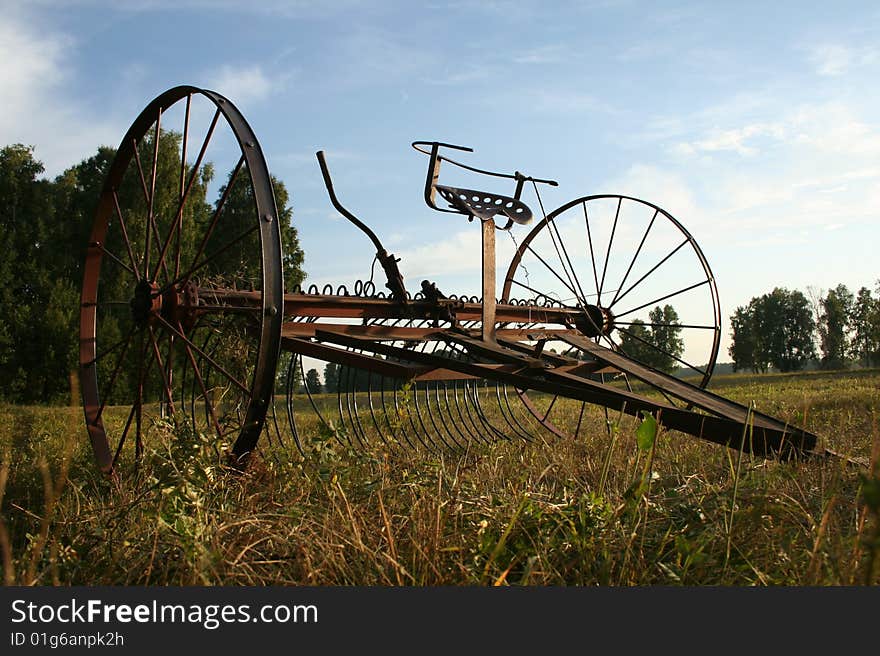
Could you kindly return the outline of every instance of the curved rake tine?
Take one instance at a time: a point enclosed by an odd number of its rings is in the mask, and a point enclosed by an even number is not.
[[[469,400],[469,385],[467,380],[461,381],[464,388],[462,396],[459,393],[459,380],[454,380],[453,385],[454,394],[453,396],[458,412],[459,416],[462,416],[459,399],[464,398],[465,413],[468,418],[470,426],[474,429],[471,433],[475,437],[478,442],[489,445],[491,441],[484,431],[478,425],[471,412]],[[457,348],[453,348],[454,353],[457,360],[461,361],[465,360],[465,354]]]
[[[350,424],[351,431],[348,431],[346,436],[351,447],[356,448],[354,441],[348,434],[350,432],[354,434],[355,440],[359,443],[361,448],[366,449],[366,443],[361,434],[361,428],[357,417],[356,394],[356,375],[355,370],[351,367],[346,366],[346,374],[347,383],[345,389],[345,406]]]
[[[527,441],[532,442],[536,441],[538,437],[530,432],[525,425],[516,415],[510,403],[507,384],[501,383],[496,386],[496,395],[501,412],[513,430]],[[502,388],[503,390],[503,403],[502,400]],[[507,410],[505,413],[505,406]],[[508,414],[510,418],[508,421]]]
[[[506,434],[498,429],[489,419],[486,415],[479,396],[479,390],[478,383],[475,382],[471,387],[473,388],[473,398],[472,400],[478,417],[483,425],[487,428],[501,440],[510,441],[510,437]]]
[[[430,449],[435,452],[443,450],[437,445],[433,438],[434,437],[422,418],[422,414],[419,402],[418,384],[414,383],[413,394],[413,400],[417,418],[426,438],[430,444]],[[449,449],[448,445],[445,446]]]
[[[394,404],[398,417],[404,414],[412,427],[414,436],[422,445],[426,449],[430,451],[431,449],[423,439],[412,417],[413,413],[407,402],[405,406],[405,413],[400,412],[398,400],[398,390],[396,387],[393,393]],[[406,391],[405,400],[408,401],[411,388]],[[415,448],[414,444],[410,441],[410,445]]]
[[[448,387],[445,381],[442,382],[444,402],[441,406],[440,389],[441,385],[440,382],[435,383],[434,389],[435,393],[435,400],[438,410],[443,420],[445,426],[450,426],[454,428],[463,441],[463,444],[453,437],[454,442],[459,445],[460,449],[466,452],[470,447],[471,440],[462,432],[457,422],[451,412],[448,397]]]
[[[455,381],[453,381],[453,399],[455,400],[456,410],[459,421],[453,415],[449,399],[449,386],[444,381],[443,390],[444,403],[446,407],[448,416],[450,416],[452,421],[451,423],[462,436],[465,441],[466,446],[469,450],[474,442],[479,441],[475,434],[473,433],[462,415],[460,406],[457,399]],[[466,431],[466,435],[462,430]]]
[[[455,437],[449,427],[439,402],[439,393],[437,390],[439,385],[437,382],[429,383],[425,383],[425,401],[429,416],[442,441],[446,444],[449,449],[453,451],[460,451],[464,448]],[[444,432],[449,437],[451,444],[443,436]],[[432,404],[432,398],[436,400],[436,404]],[[435,412],[434,408],[436,408],[436,422],[435,419]]]
[[[385,446],[390,446],[389,442],[386,438],[384,431],[382,431],[376,418],[373,400],[373,389],[372,380],[373,376],[372,372],[368,371],[367,388],[369,413],[373,424],[379,437]],[[384,386],[384,377],[380,377],[380,385]]]
[[[504,383],[496,383],[495,388],[495,396],[500,413],[509,427],[513,430],[514,434],[529,442],[533,442],[535,437],[526,431],[513,415],[509,416],[505,410],[504,404],[502,400],[501,388]],[[506,398],[506,390],[505,395]]]
[[[306,456],[300,437],[293,405],[294,394],[295,370],[298,362],[301,357],[299,354],[292,354],[288,366],[285,384],[287,417],[293,439],[296,447],[300,454],[304,457]]]
[[[487,445],[491,443],[483,430],[482,432],[473,417],[468,400],[467,381],[462,382],[464,389],[459,394],[459,381],[453,381],[453,397],[459,416],[462,416],[460,399],[464,401],[465,414],[468,421],[464,423],[468,428],[468,430],[475,440],[483,444]]]
[[[406,430],[405,423],[402,418],[397,399],[397,393],[399,386],[395,384],[392,390],[394,407],[394,423],[392,424],[385,400],[385,388],[383,384],[381,395],[381,400],[386,421],[394,436],[397,443],[401,446],[402,442],[398,436],[398,428],[403,435],[405,441],[409,448],[414,449],[415,446]]]
[[[339,366],[338,371],[337,400],[337,407],[339,415],[339,429],[333,433],[341,445],[351,447],[352,445],[347,426],[345,422],[345,414],[343,408],[343,403],[342,399],[344,387],[343,382],[343,376],[348,377],[348,366]],[[347,445],[343,441],[339,434],[341,431]]]
[[[437,423],[434,419],[434,412],[432,408],[430,393],[432,386],[431,382],[425,382],[425,400],[430,419],[441,439],[452,451],[459,450],[463,448],[449,429],[441,408],[439,401],[439,394],[436,390],[438,383],[435,381],[433,385],[437,402],[436,406],[437,410],[437,414],[442,431],[437,427]],[[455,446],[450,445],[443,436],[443,431],[447,434]],[[435,354],[440,343],[435,341],[431,353]],[[425,347],[422,350],[424,353]]]

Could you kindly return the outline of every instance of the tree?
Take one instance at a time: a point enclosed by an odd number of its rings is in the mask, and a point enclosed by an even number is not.
[[[846,366],[850,352],[849,332],[854,305],[854,297],[844,284],[840,284],[828,292],[826,296],[819,301],[820,309],[818,328],[822,356],[821,361],[822,367],[826,369],[839,369]]]
[[[620,330],[620,349],[630,357],[656,369],[670,373],[678,367],[678,360],[683,353],[684,347],[683,340],[680,336],[681,330],[678,314],[672,306],[668,304],[662,307],[657,306],[649,312],[650,323],[646,323],[638,319],[634,320],[625,331]]]
[[[214,209],[220,211],[219,219],[206,249],[207,253],[216,253],[247,232],[253,225],[255,217],[255,203],[249,177],[240,170],[233,180],[234,171],[229,173],[226,184],[220,189]],[[282,257],[282,269],[285,289],[290,290],[301,283],[306,276],[302,268],[304,257],[298,241],[298,232],[292,221],[292,210],[288,203],[289,195],[283,182],[271,175],[271,181],[275,196],[281,235]],[[210,268],[214,275],[247,286],[257,288],[261,283],[260,259],[256,256],[260,251],[259,233],[254,232],[215,258]],[[231,181],[233,186],[227,195],[226,190]],[[227,197],[220,206],[225,193]]]
[[[321,383],[318,371],[312,368],[307,371],[305,378],[305,384],[310,392],[314,394],[321,392]]]
[[[766,361],[760,358],[761,348],[759,341],[759,336],[755,322],[754,300],[749,306],[737,308],[731,318],[732,341],[728,352],[733,361],[733,371],[749,370],[755,373],[766,372]]]
[[[331,362],[328,362],[325,367],[324,372],[324,388],[326,392],[335,393],[337,392],[339,380],[339,365]]]
[[[853,304],[850,318],[853,334],[851,345],[852,357],[866,366],[880,364],[880,299],[873,298],[870,291],[867,287],[862,287],[858,292]]]
[[[731,320],[734,333],[734,343],[729,351],[732,357],[742,357],[735,362],[738,369],[749,367],[754,371],[765,372],[770,365],[783,372],[795,371],[803,368],[808,361],[816,357],[814,335],[816,324],[808,299],[799,291],[790,291],[784,288],[775,288],[772,292],[752,299],[747,307],[738,307]]]

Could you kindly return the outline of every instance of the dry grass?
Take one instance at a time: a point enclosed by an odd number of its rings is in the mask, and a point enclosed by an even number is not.
[[[307,460],[290,451],[264,449],[243,475],[225,471],[215,445],[202,436],[166,425],[155,426],[145,463],[137,473],[126,467],[117,485],[100,477],[93,466],[79,409],[0,407],[0,547],[6,584],[195,585],[848,585],[880,582],[880,492],[877,374],[854,374],[724,378],[715,384],[720,393],[823,435],[829,448],[874,460],[871,472],[832,461],[778,463],[740,454],[675,433],[660,431],[652,445],[636,445],[637,419],[614,421],[609,434],[600,410],[586,415],[580,441],[503,442],[460,456],[414,450],[354,451],[315,429]]]

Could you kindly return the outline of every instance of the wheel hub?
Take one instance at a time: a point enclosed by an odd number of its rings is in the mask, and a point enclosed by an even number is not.
[[[141,326],[148,324],[153,326],[160,317],[172,325],[182,324],[186,328],[190,328],[195,322],[199,302],[198,289],[194,283],[188,282],[184,287],[179,289],[173,286],[161,293],[157,283],[141,280],[137,285],[130,303],[132,318],[136,325]]]
[[[609,309],[591,305],[586,305],[584,314],[578,317],[575,321],[575,327],[585,336],[589,338],[594,338],[603,335],[609,335],[614,328],[614,315]]]
[[[136,286],[134,294],[130,302],[132,318],[136,325],[141,326],[155,321],[155,317],[162,309],[162,305],[163,297],[158,294],[158,287],[156,283],[141,279]]]

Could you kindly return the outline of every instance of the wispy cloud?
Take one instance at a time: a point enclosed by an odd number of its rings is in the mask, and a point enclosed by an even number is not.
[[[753,155],[759,152],[759,147],[753,143],[756,138],[769,137],[780,140],[785,134],[784,128],[778,124],[752,124],[739,128],[724,130],[714,130],[708,135],[690,142],[681,142],[674,146],[674,151],[685,155],[703,152],[731,151],[744,156]]]
[[[833,43],[825,43],[814,47],[810,50],[808,58],[818,74],[824,76],[839,76],[848,73],[851,69],[875,63],[880,60],[880,51],[875,47],[858,47]]]
[[[66,67],[76,42],[71,36],[43,28],[36,30],[13,11],[4,11],[0,15],[0,87],[3,91],[3,109],[0,113],[0,143],[40,144],[34,155],[44,163],[47,175],[54,176],[103,144],[115,144],[121,132],[120,126],[98,120],[77,101],[70,90],[71,71]]]
[[[276,76],[270,79],[259,65],[255,65],[239,67],[228,65],[224,65],[218,70],[207,74],[208,87],[218,90],[239,106],[256,103],[265,100],[273,91],[279,91],[279,80]]]

